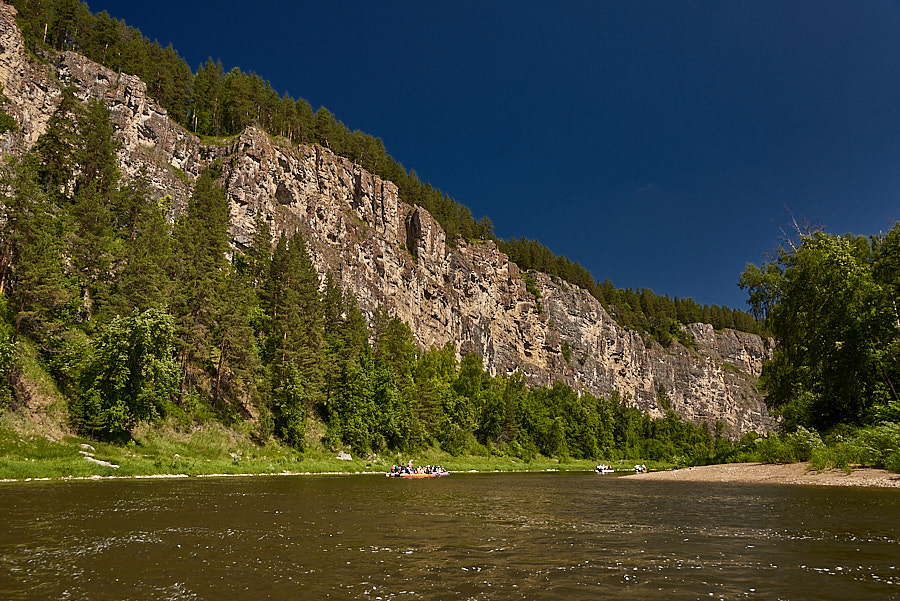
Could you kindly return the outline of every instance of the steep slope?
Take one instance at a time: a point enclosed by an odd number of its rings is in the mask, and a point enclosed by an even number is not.
[[[443,231],[426,210],[400,202],[396,186],[321,147],[295,146],[275,140],[254,127],[224,145],[206,144],[168,119],[165,111],[146,95],[146,85],[134,76],[112,72],[74,53],[62,53],[56,65],[43,65],[27,59],[11,6],[0,4],[0,84],[11,101],[4,109],[19,122],[19,131],[6,133],[0,144],[4,152],[16,153],[28,149],[43,132],[64,85],[72,84],[80,98],[100,97],[110,109],[121,143],[120,167],[127,179],[145,172],[157,196],[171,195],[175,214],[184,207],[193,181],[212,160],[221,160],[231,211],[231,236],[236,249],[251,241],[258,216],[266,220],[275,234],[303,231],[319,274],[330,272],[338,283],[355,294],[367,315],[382,304],[409,324],[422,348],[454,341],[460,353],[478,353],[493,375],[521,370],[532,385],[546,385],[558,380],[600,396],[616,390],[653,415],[662,414],[656,396],[663,387],[676,412],[695,422],[725,422],[731,435],[770,429],[774,424],[754,386],[763,361],[771,351],[772,341],[734,331],[716,332],[703,323],[689,326],[699,345],[693,350],[674,343],[668,350],[617,324],[588,292],[541,274],[533,275],[540,299],[527,290],[518,268],[490,241],[448,243]]]

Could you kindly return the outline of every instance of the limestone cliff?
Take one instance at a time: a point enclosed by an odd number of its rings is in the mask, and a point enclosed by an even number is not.
[[[733,331],[715,332],[705,323],[688,326],[699,345],[690,349],[675,343],[668,350],[617,324],[589,293],[541,274],[534,274],[541,304],[527,290],[517,267],[491,242],[446,241],[444,232],[427,211],[401,202],[396,186],[319,146],[297,146],[276,140],[253,127],[220,146],[206,144],[168,119],[166,112],[147,96],[145,84],[134,76],[110,71],[74,53],[62,53],[54,64],[40,64],[26,57],[12,8],[0,3],[0,84],[11,101],[3,108],[18,121],[19,131],[7,133],[0,143],[4,152],[20,152],[30,147],[44,130],[64,84],[74,85],[80,98],[98,97],[108,104],[121,141],[120,168],[127,179],[144,170],[156,195],[171,195],[175,213],[184,207],[194,178],[213,160],[220,159],[231,209],[231,236],[236,249],[250,243],[258,215],[267,221],[274,233],[304,231],[315,266],[355,294],[367,315],[381,304],[408,323],[422,348],[454,341],[460,353],[478,353],[492,374],[523,372],[532,385],[545,385],[560,379],[576,389],[602,395],[616,389],[645,411],[658,415],[657,391],[664,386],[676,412],[695,422],[725,421],[731,434],[770,429],[774,423],[755,387],[762,363],[771,351],[772,341]]]

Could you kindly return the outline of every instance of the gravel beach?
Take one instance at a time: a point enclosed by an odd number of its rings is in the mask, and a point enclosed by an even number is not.
[[[900,488],[900,474],[878,469],[857,469],[848,474],[841,470],[830,469],[820,471],[812,470],[806,462],[789,464],[775,464],[749,463],[700,466],[668,471],[653,472],[623,476],[636,479],[699,482],[767,483],[778,484],[800,484],[805,485],[883,487]]]

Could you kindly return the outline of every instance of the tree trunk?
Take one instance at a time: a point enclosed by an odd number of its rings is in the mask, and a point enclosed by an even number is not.
[[[883,378],[885,382],[891,390],[892,396],[895,402],[900,401],[900,399],[892,382],[888,375],[883,364],[881,367]]]
[[[219,405],[220,397],[220,388],[223,365],[224,365],[225,350],[227,345],[226,342],[225,334],[223,331],[223,336],[220,348],[220,355],[217,370],[214,393],[214,400],[217,406]]]
[[[179,390],[179,404],[183,404],[185,388],[186,379],[187,375],[187,352],[186,350],[182,352],[181,374]]]

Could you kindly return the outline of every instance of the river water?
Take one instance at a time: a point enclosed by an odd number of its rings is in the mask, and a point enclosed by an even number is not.
[[[900,495],[897,490],[636,481],[592,474],[460,474],[425,480],[390,479],[374,475],[246,477],[242,478],[13,483],[0,485],[0,600],[163,600],[354,599],[371,600],[458,599],[546,599],[550,600],[645,599],[900,600]]]

